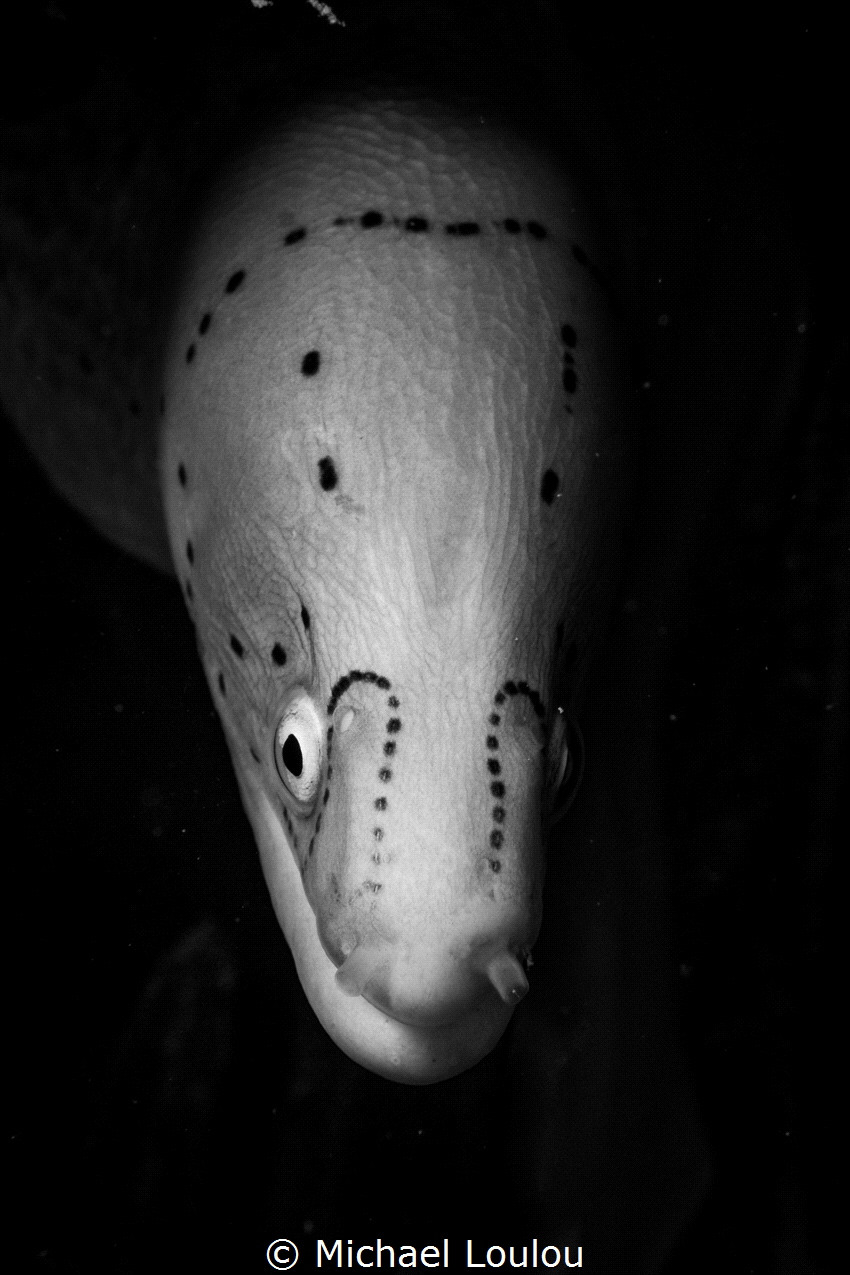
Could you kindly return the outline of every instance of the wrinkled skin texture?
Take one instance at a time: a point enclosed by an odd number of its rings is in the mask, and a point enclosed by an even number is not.
[[[624,423],[613,347],[611,306],[586,256],[597,253],[574,186],[552,157],[499,126],[430,102],[344,99],[319,104],[266,132],[225,173],[193,239],[166,356],[161,474],[171,544],[276,910],[308,995],[322,1023],[347,1053],[381,1075],[413,1083],[444,1079],[473,1064],[496,1043],[527,984],[522,967],[540,930],[544,821],[564,759],[564,687],[557,679],[558,654],[584,654],[603,594],[595,574],[617,506],[617,454]],[[302,750],[295,778],[282,767],[279,722],[289,712]]]

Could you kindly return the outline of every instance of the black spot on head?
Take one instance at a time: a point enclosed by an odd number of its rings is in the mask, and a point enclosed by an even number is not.
[[[480,225],[475,222],[463,222],[457,223],[447,224],[445,228],[446,233],[451,235],[466,236],[476,235],[480,233]]]
[[[492,796],[499,799],[505,798],[505,785],[500,781],[490,784],[490,791]]]
[[[516,683],[511,680],[505,682],[503,688],[506,693],[511,696],[515,695],[518,689]]]
[[[384,745],[383,751],[386,756],[391,756],[395,754],[396,748],[396,741],[387,741]]]
[[[190,364],[193,360],[195,356],[195,345],[191,344],[188,348],[185,356],[187,364]]]
[[[547,504],[552,504],[559,488],[559,479],[555,471],[548,469],[543,475],[541,483],[541,498]]]
[[[390,685],[389,681],[384,677],[379,677],[376,683],[377,687],[384,690],[389,689]],[[399,705],[399,701],[396,696],[390,696],[387,702],[390,708],[397,708]]]
[[[282,667],[286,662],[287,657],[284,649],[280,643],[275,643],[271,653],[273,661],[276,665]]]
[[[320,459],[318,463],[320,483],[323,490],[328,491],[333,489],[337,485],[338,477],[332,457],[327,456]]]
[[[246,272],[240,269],[230,276],[225,286],[225,293],[232,294],[240,287],[244,280]]]
[[[307,232],[305,227],[300,227],[289,232],[284,238],[284,244],[288,246],[298,242],[304,238]]]
[[[575,347],[577,343],[577,335],[574,328],[569,324],[564,324],[561,329],[561,337],[564,344],[571,348]]]
[[[79,365],[81,369],[86,375],[90,375],[94,373],[94,365],[89,354],[85,351],[81,351],[79,358]]]
[[[406,219],[403,227],[408,231],[416,233],[424,232],[429,229],[429,224],[426,218],[417,216],[413,216]]]
[[[505,809],[501,806],[495,806],[492,811],[492,817],[494,822],[501,823],[505,821]]]
[[[488,719],[489,723],[494,726],[499,726],[501,719],[499,715],[493,712]]]
[[[218,675],[218,686],[221,694],[224,696],[226,695],[225,681],[223,673],[220,672]]]
[[[486,741],[487,747],[492,750],[497,750],[499,746],[498,738],[494,735],[488,735]]]
[[[378,773],[378,778],[383,782],[389,782],[392,776],[392,771],[388,768],[381,768]]]
[[[186,555],[188,560],[191,565],[194,561],[194,551],[193,546],[191,540],[187,540],[186,545]]]
[[[185,488],[187,483],[187,472],[184,464],[181,462],[178,466],[178,479],[181,486]]]
[[[502,691],[498,691],[494,697],[494,702],[500,705],[505,702],[505,695]]]
[[[242,644],[236,636],[231,634],[230,637],[230,645],[232,650],[236,655],[240,659],[244,657],[244,648]]]
[[[378,678],[378,675],[372,671],[366,671],[363,675],[363,679],[365,682],[373,684],[377,682]]]
[[[489,865],[493,873],[498,873],[501,868],[501,864],[499,860],[493,859],[489,861]]]
[[[546,237],[547,231],[541,224],[534,221],[529,221],[527,224],[527,230],[534,238],[540,240]]]
[[[301,615],[301,619],[305,630],[309,630],[310,626],[310,618],[309,613],[306,608],[302,604]],[[340,686],[342,682],[347,680],[343,678],[337,685]],[[348,684],[346,681],[346,687]]]
[[[211,314],[207,311],[203,316],[199,324],[198,330],[200,335],[205,335],[209,328],[211,323]]]
[[[577,386],[577,380],[575,370],[571,367],[565,365],[562,375],[562,383],[567,393],[575,393]]]
[[[493,829],[490,834],[490,845],[494,848],[499,849],[503,843],[504,835],[499,829]]]
[[[379,226],[383,223],[384,219],[383,214],[375,210],[370,210],[363,214],[360,219],[362,228],[371,228]]]
[[[378,797],[374,802],[375,808],[380,811],[385,811],[387,808],[387,798],[383,797]]]
[[[139,403],[136,399],[131,399],[129,403],[129,411],[134,417],[138,417],[141,411]]]
[[[312,376],[316,374],[319,369],[320,363],[320,353],[316,350],[311,350],[303,357],[301,368],[302,374],[306,376]]]
[[[501,765],[495,758],[488,758],[487,763],[487,768],[490,773],[494,775],[499,775],[501,772]]]
[[[401,729],[401,721],[397,718],[391,718],[386,725],[386,729],[388,733],[398,733]]]
[[[521,226],[518,220],[511,218],[506,218],[503,223],[504,229],[511,234],[518,234],[521,230]]]

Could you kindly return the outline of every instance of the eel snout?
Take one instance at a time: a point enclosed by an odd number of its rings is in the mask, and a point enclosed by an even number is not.
[[[494,944],[492,940],[482,942],[461,957],[452,952],[419,945],[360,943],[345,959],[336,972],[336,984],[349,996],[362,996],[376,1008],[399,1022],[418,1027],[446,1026],[455,1023],[477,1010],[482,1009],[497,996],[508,1006],[515,1006],[528,991],[528,982],[519,959],[513,951]]]

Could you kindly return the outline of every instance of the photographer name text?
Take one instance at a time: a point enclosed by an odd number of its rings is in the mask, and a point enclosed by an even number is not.
[[[444,1238],[441,1245],[431,1244],[420,1247],[408,1244],[388,1244],[379,1239],[365,1245],[339,1239],[329,1243],[320,1239],[316,1241],[316,1267],[333,1266],[340,1268],[408,1268],[444,1269],[449,1267],[449,1240]],[[474,1240],[465,1240],[465,1265],[467,1269],[530,1268],[561,1268],[574,1269],[582,1267],[582,1246],[541,1245],[536,1237],[529,1244],[517,1245],[484,1244]]]

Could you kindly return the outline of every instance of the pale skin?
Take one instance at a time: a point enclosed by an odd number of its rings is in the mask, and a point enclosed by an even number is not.
[[[596,251],[574,184],[555,159],[495,122],[427,102],[347,99],[318,105],[266,132],[226,173],[203,218],[187,262],[165,359],[161,477],[170,541],[273,901],[306,993],[327,1031],[352,1058],[389,1079],[425,1084],[457,1074],[490,1052],[528,986],[526,970],[540,924],[547,814],[566,764],[564,652],[582,665],[601,604],[598,570],[616,508],[618,434],[623,428],[608,301],[589,263]]]

